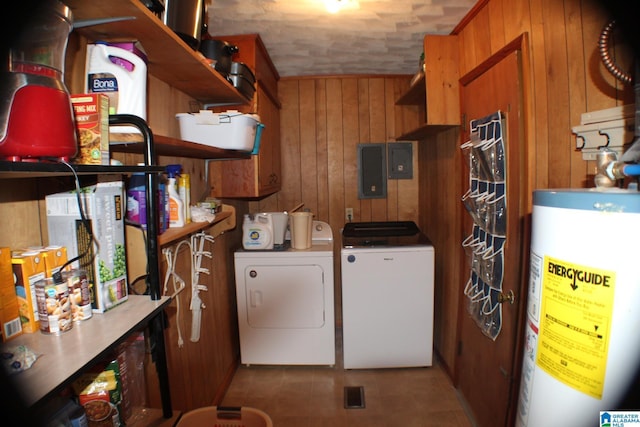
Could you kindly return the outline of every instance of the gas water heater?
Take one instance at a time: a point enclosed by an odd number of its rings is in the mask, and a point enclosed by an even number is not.
[[[524,356],[516,426],[574,427],[599,426],[601,418],[611,416],[635,387],[640,365],[640,268],[635,243],[640,241],[640,193],[636,190],[594,188],[579,190],[553,190],[535,191],[533,197],[531,253]]]

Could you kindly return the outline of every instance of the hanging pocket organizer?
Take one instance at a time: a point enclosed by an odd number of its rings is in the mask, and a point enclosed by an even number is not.
[[[464,143],[461,147],[469,168],[469,188],[462,197],[462,201],[473,222],[472,230],[462,243],[470,266],[470,273],[464,292],[467,299],[467,310],[483,333],[494,341],[500,333],[502,318],[501,302],[504,267],[504,247],[506,240],[507,213],[506,184],[506,154],[503,129],[505,124],[504,116],[499,111],[486,117],[470,121],[470,140]]]

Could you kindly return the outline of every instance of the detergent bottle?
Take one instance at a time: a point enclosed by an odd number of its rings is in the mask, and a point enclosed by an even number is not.
[[[244,249],[249,250],[270,250],[274,248],[273,237],[273,224],[271,215],[264,213],[259,213],[257,214],[245,214],[243,220],[243,239],[242,241]]]
[[[103,93],[109,97],[109,114],[131,114],[146,120],[146,101],[147,69],[145,61],[134,53],[122,48],[109,45],[103,42],[87,45],[86,82],[87,93]],[[132,126],[111,126],[110,133],[140,133],[138,129]]]
[[[129,181],[127,188],[127,219],[133,223],[140,224],[146,230],[146,185],[145,187],[146,178],[144,173],[139,172],[137,173],[133,173]]]
[[[184,208],[183,202],[178,193],[176,182],[176,178],[181,170],[181,165],[167,165],[166,170],[168,181],[167,185],[168,191],[169,213],[169,228],[183,227],[185,225]]]

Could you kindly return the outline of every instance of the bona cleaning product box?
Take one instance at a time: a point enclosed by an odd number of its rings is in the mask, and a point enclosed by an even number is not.
[[[105,312],[128,299],[128,290],[126,270],[125,239],[125,199],[123,181],[103,182],[82,189],[81,198],[83,211],[88,223],[86,228],[80,214],[78,198],[75,191],[50,195],[45,197],[47,216],[49,243],[67,247],[69,260],[80,254],[84,254],[81,259],[73,264],[75,268],[85,268],[90,283],[92,307],[94,312],[99,313]]]

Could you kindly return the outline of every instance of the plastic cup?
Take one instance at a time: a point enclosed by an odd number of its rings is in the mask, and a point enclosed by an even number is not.
[[[311,247],[311,238],[312,232],[313,214],[309,212],[294,212],[289,214],[291,221],[291,245],[293,249],[307,249]]]

